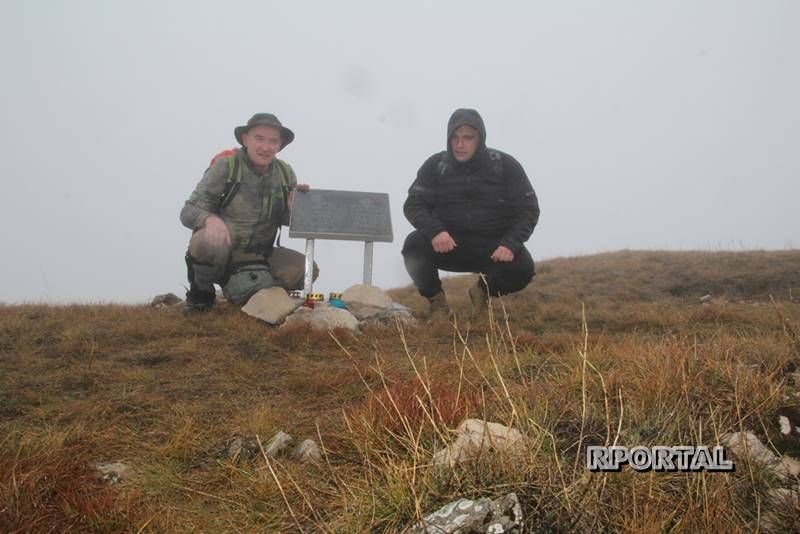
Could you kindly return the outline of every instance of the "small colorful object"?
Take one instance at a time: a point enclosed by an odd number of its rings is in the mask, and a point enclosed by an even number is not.
[[[329,293],[329,304],[337,308],[346,309],[346,305],[341,299],[342,293],[334,292]]]

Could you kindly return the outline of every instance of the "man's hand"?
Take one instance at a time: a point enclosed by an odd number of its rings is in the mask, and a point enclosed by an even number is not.
[[[446,253],[452,251],[457,245],[456,243],[447,231],[443,231],[436,235],[431,241],[434,251],[438,253]]]
[[[289,208],[291,209],[293,205],[293,201],[295,190],[302,192],[306,192],[310,190],[310,185],[305,183],[301,184],[296,184],[293,189],[294,190],[289,191],[288,201],[287,203]]]
[[[230,246],[231,244],[230,235],[226,225],[222,219],[216,215],[212,214],[205,219],[204,228],[208,244],[214,247],[218,247],[224,245]]]
[[[513,261],[514,257],[514,253],[508,248],[504,246],[500,245],[496,249],[491,256],[491,259],[496,262],[509,262]]]

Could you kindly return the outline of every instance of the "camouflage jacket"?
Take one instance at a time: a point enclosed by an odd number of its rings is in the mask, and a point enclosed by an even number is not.
[[[280,172],[277,165],[274,161],[264,175],[259,175],[243,150],[238,148],[236,157],[241,159],[242,178],[238,192],[224,208],[220,208],[221,198],[229,173],[229,157],[219,158],[209,167],[182,209],[180,215],[180,219],[183,225],[194,230],[201,228],[209,215],[213,213],[218,215],[225,223],[230,233],[233,252],[265,254],[271,250],[278,230],[281,224],[288,225],[289,211],[286,205]],[[290,175],[285,177],[287,183],[292,189],[298,181],[290,166],[286,165]]]

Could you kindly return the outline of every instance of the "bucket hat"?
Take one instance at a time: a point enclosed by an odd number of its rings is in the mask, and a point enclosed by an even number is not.
[[[257,113],[249,119],[246,125],[238,126],[234,129],[234,135],[238,143],[243,146],[242,135],[251,129],[258,126],[265,126],[275,128],[279,131],[282,139],[281,150],[294,140],[295,135],[291,130],[283,126],[279,120],[274,114],[268,113]]]

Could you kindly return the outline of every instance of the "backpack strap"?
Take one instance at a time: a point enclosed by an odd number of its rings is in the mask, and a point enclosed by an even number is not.
[[[242,172],[240,159],[237,154],[228,159],[229,172],[226,181],[224,189],[220,196],[219,208],[220,210],[228,205],[237,192],[240,186],[242,177]]]
[[[277,169],[281,182],[282,192],[283,190],[285,208],[288,208],[288,200],[289,194],[293,188],[293,184],[290,183],[290,179],[291,171],[288,164],[282,160],[276,158],[275,161],[277,165]]]
[[[289,195],[293,188],[293,184],[290,183],[289,179],[291,172],[287,163],[277,158],[275,160],[277,166],[276,171],[280,177],[284,203],[284,210],[289,210]],[[280,224],[277,231],[276,246],[280,247],[281,245],[280,241],[282,232]]]

